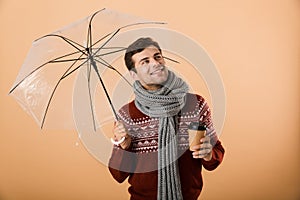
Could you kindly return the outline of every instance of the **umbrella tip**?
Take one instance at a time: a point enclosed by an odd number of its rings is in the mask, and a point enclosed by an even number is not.
[[[13,89],[9,90],[8,95],[11,95],[13,92],[15,88],[11,88]]]

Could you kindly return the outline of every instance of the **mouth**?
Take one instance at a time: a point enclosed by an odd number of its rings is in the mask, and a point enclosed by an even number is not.
[[[159,73],[165,69],[165,67],[163,66],[159,66],[159,67],[155,69],[155,70],[150,73],[150,75],[158,74]]]

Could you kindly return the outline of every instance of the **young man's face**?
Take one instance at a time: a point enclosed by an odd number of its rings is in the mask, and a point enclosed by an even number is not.
[[[159,50],[154,46],[149,46],[142,51],[133,55],[132,58],[133,61],[135,66],[136,72],[132,71],[130,71],[130,72],[132,76],[135,80],[139,80],[143,87],[148,90],[154,90],[159,89],[166,80],[167,80],[168,76],[168,71],[166,67],[165,66],[165,62]]]

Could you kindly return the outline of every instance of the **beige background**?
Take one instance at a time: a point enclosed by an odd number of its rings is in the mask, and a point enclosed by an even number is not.
[[[163,20],[168,22],[170,27],[192,38],[202,45],[211,56],[218,67],[226,89],[227,103],[227,115],[221,139],[226,149],[226,155],[223,163],[215,172],[204,172],[204,189],[200,199],[212,200],[225,199],[236,199],[251,200],[255,199],[298,200],[300,196],[300,124],[299,90],[300,86],[300,22],[300,0],[251,0],[171,1],[154,0],[150,1],[126,0],[107,1],[103,0],[53,0],[49,1],[39,0],[0,0],[1,45],[0,90],[1,99],[0,130],[0,200],[64,199],[65,200],[128,199],[126,183],[119,185],[111,177],[106,168],[89,154],[81,144],[77,145],[79,141],[75,132],[51,131],[41,131],[32,119],[7,94],[34,39],[84,17],[99,9],[105,7],[155,20]]]

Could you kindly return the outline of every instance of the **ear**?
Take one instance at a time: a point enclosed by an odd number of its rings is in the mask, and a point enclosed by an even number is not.
[[[139,80],[139,79],[136,72],[132,70],[129,71],[129,72],[134,81]]]

